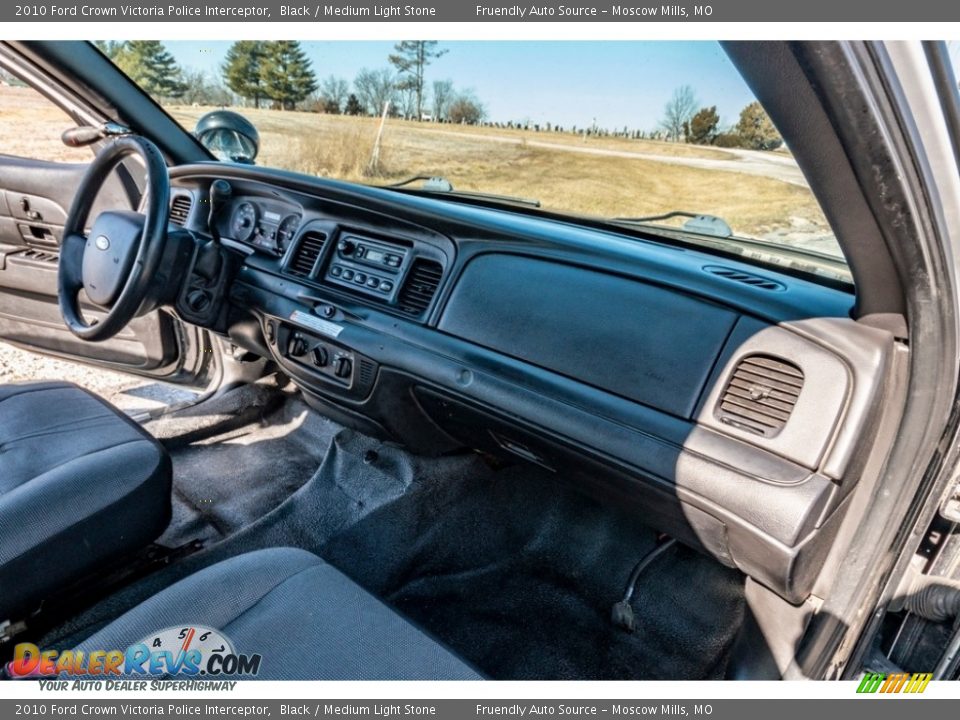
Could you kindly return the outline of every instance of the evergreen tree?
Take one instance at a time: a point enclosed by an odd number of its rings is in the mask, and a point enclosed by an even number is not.
[[[269,41],[264,44],[264,52],[260,65],[260,76],[266,96],[274,101],[275,106],[283,110],[292,110],[297,103],[301,102],[317,89],[317,81],[310,62],[298,41]]]
[[[711,144],[718,133],[719,117],[715,106],[700,109],[692,118],[689,123],[687,141],[694,144]]]
[[[782,138],[761,104],[755,101],[744,108],[741,112],[736,131],[744,146],[752,149],[763,150],[774,150],[782,144]]]
[[[183,74],[172,54],[159,41],[147,40],[145,41],[127,41],[120,47],[115,49],[114,61],[135,83],[152,96],[162,99],[180,98],[187,89],[183,79]]]
[[[112,40],[108,41],[98,40],[94,42],[95,46],[105,55],[113,61],[125,45],[126,43],[122,41],[116,41]]]
[[[265,41],[237,41],[229,48],[222,69],[224,80],[228,88],[238,95],[254,102],[254,107],[259,108],[261,100],[266,94],[261,77],[261,63],[265,50]]]
[[[351,93],[348,97],[343,110],[344,114],[354,116],[363,114],[364,110],[362,105],[356,95]]]
[[[423,113],[425,78],[425,69],[434,60],[446,54],[447,50],[437,50],[438,41],[402,41],[393,46],[396,52],[388,57],[389,62],[396,68],[399,79],[397,90],[410,90],[416,98],[416,118],[420,119]]]

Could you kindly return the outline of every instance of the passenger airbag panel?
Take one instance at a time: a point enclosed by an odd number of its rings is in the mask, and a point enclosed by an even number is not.
[[[714,364],[738,316],[734,312],[677,292],[642,282],[547,261],[512,255],[490,254],[477,257],[467,265],[443,313],[439,326],[446,333],[571,377],[679,417],[689,418]]]

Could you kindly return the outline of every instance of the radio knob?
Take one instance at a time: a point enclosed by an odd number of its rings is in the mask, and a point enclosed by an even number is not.
[[[349,255],[353,253],[355,249],[355,243],[347,239],[342,239],[337,243],[337,248],[340,253],[344,255]]]

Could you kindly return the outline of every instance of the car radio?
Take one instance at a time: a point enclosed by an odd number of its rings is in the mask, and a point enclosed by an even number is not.
[[[399,286],[398,279],[407,262],[408,250],[401,246],[352,234],[342,234],[330,259],[324,281],[343,286],[388,301],[394,298]]]

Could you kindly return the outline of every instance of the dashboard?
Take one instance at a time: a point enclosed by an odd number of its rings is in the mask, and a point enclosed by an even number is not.
[[[223,243],[234,255],[234,269],[205,325],[245,350],[271,360],[297,383],[308,402],[325,414],[362,431],[432,455],[467,447],[541,466],[597,497],[632,506],[643,520],[751,576],[793,603],[807,597],[864,466],[895,367],[894,337],[850,318],[853,294],[727,257],[670,245],[634,233],[263,169],[216,163],[173,169],[172,223],[196,233],[206,232],[205,205],[214,179],[230,183],[231,199],[214,215]]]

